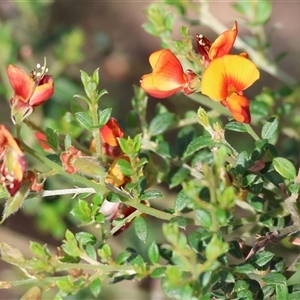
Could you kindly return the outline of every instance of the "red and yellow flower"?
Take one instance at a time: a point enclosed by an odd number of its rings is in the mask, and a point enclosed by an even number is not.
[[[118,163],[118,161],[122,159],[127,161],[130,162],[130,161],[129,157],[125,155],[121,155],[121,156],[114,160],[112,164],[110,165],[105,181],[119,188],[120,187],[124,187],[126,184],[131,182],[131,178],[129,176],[125,176],[122,172],[117,163]]]
[[[256,67],[253,62],[244,57],[237,55],[226,55],[216,58],[210,62],[208,67],[204,72],[201,83],[201,93],[216,101],[220,101],[222,105],[228,108],[236,121],[243,123],[250,123],[251,119],[249,107],[250,101],[244,96],[243,91],[253,84],[260,76],[259,71]]]
[[[163,49],[155,52],[150,55],[149,60],[151,66],[153,70],[150,74],[143,75],[140,81],[142,89],[152,96],[158,98],[165,98],[170,96],[182,90],[187,95],[192,93],[196,91],[196,86],[195,81],[198,82],[198,75],[192,71],[188,69],[185,73],[180,62],[174,54],[168,49]]]
[[[51,76],[45,74],[47,70],[44,66],[40,72],[32,71],[31,74],[27,74],[25,71],[18,67],[10,64],[7,68],[7,72],[9,80],[14,91],[14,95],[10,102],[12,110],[11,114],[14,122],[20,123],[33,112],[34,107],[40,105],[50,98],[54,91],[54,84],[53,80]]]
[[[124,137],[124,133],[122,129],[115,118],[110,118],[107,123],[103,126],[101,127],[100,132],[101,137],[102,141],[102,153],[111,158],[115,158],[119,157],[122,153],[121,149],[119,145],[118,138],[120,138]],[[93,139],[90,145],[89,150],[92,152],[96,152],[96,150],[95,139]]]
[[[206,38],[202,35],[196,35],[197,44],[198,50],[203,59],[205,67],[208,67],[211,61],[216,58],[221,57],[227,54],[229,54],[235,42],[238,31],[238,25],[236,21],[235,21],[233,26],[231,30],[227,30],[219,35],[213,43]],[[246,55],[243,52],[242,55]]]
[[[16,193],[21,185],[26,167],[26,162],[24,157],[24,153],[21,149],[19,145],[19,141],[14,138],[4,125],[0,125],[0,172],[1,176],[0,179],[0,184],[4,185],[12,197]]]

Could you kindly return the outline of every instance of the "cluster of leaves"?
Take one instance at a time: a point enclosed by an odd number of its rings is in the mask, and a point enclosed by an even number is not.
[[[297,272],[300,266],[296,255],[293,263],[285,263],[294,246],[285,237],[299,232],[300,218],[297,203],[300,184],[300,179],[293,161],[285,155],[286,148],[278,142],[287,136],[300,139],[292,128],[297,121],[296,113],[292,112],[288,123],[285,114],[292,109],[298,89],[284,88],[277,91],[263,90],[251,103],[251,114],[257,127],[256,133],[250,126],[233,121],[228,122],[216,116],[216,112],[207,112],[201,107],[197,113],[188,111],[182,116],[177,116],[161,104],[156,104],[155,115],[148,123],[147,108],[147,96],[140,88],[135,87],[132,102],[133,109],[128,113],[126,131],[131,136],[118,139],[122,150],[131,160],[120,160],[117,165],[123,174],[132,180],[120,189],[104,182],[106,172],[105,168],[82,167],[82,174],[64,174],[81,186],[94,189],[78,195],[72,201],[71,215],[73,222],[88,230],[74,233],[69,229],[65,231],[65,238],[55,256],[46,246],[31,242],[32,259],[25,259],[19,248],[0,242],[1,259],[6,262],[18,266],[27,278],[23,283],[33,286],[22,299],[40,299],[42,293],[54,287],[58,289],[55,300],[78,293],[88,287],[95,298],[99,295],[104,282],[117,283],[124,280],[160,279],[163,292],[171,299],[277,299],[299,299],[300,286],[297,282]],[[175,15],[170,13],[169,5],[177,7],[181,18],[190,7],[195,8],[195,3],[166,1],[166,6],[151,5],[147,12],[149,21],[144,28],[150,33],[161,38],[164,46],[169,46]],[[111,116],[111,109],[98,110],[97,104],[88,111],[83,111],[81,105],[73,105],[71,117],[78,127],[83,127],[90,137],[104,125]],[[239,1],[234,8],[243,15],[249,27],[258,29],[267,22],[272,10],[269,1]],[[106,91],[98,91],[99,79],[97,69],[90,77],[83,71],[81,77],[86,95],[77,97],[88,103],[97,103]],[[140,242],[118,252],[110,245],[114,234],[133,221],[134,234]],[[114,203],[119,202],[134,209],[129,216],[117,218],[110,225],[100,208],[104,201]],[[74,136],[66,135],[61,146],[61,135],[51,128],[46,128],[45,133],[48,143],[56,152],[75,143]],[[60,170],[58,155],[52,153],[43,160],[46,165]],[[172,196],[166,197],[162,192],[151,188],[155,184],[162,184],[170,189],[174,189]],[[20,281],[6,281],[1,279],[0,288],[8,288],[19,285]],[[158,234],[152,239],[154,217],[162,222]],[[190,48],[191,41],[185,36],[187,44],[174,43],[178,49],[184,51]],[[274,103],[280,99],[288,99],[287,104],[274,109]],[[262,43],[260,50],[263,55],[267,53],[268,43]],[[282,256],[274,255],[272,249],[280,249]],[[176,135],[175,139],[169,137],[174,131]],[[205,9],[205,3],[196,10]],[[158,205],[164,201],[163,209]],[[144,254],[139,247],[145,247]],[[93,224],[97,230],[90,229]]]

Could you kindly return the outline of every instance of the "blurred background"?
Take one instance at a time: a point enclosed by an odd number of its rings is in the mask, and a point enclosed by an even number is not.
[[[0,79],[0,122],[12,129],[8,102],[13,92],[9,85],[5,70],[8,63],[17,64],[28,72],[46,57],[49,73],[55,77],[55,94],[42,108],[38,108],[34,115],[35,121],[64,133],[72,132],[79,137],[82,131],[73,132],[72,118],[68,113],[75,93],[82,93],[79,69],[91,74],[96,68],[100,68],[100,88],[106,88],[108,93],[101,102],[101,109],[113,107],[112,116],[125,123],[127,114],[131,107],[131,99],[133,95],[133,85],[138,85],[141,75],[151,72],[148,60],[150,54],[161,47],[159,39],[148,34],[143,30],[142,25],[146,20],[145,10],[152,1],[45,1],[41,0],[31,1],[9,1],[0,1]],[[0,227],[0,240],[17,246],[25,255],[30,256],[29,247],[30,240],[48,244],[55,253],[55,247],[60,246],[67,227],[75,231],[79,230],[71,216],[65,214],[72,209],[72,197],[53,198],[43,199],[30,199],[24,204],[24,208],[9,218]],[[274,56],[287,51],[287,55],[280,61],[280,66],[296,78],[300,77],[300,41],[298,20],[300,13],[300,1],[273,1],[273,13],[266,29],[267,34],[271,36],[271,49]],[[103,287],[104,293],[99,296],[103,299],[163,299],[158,282],[146,280],[140,283],[126,282],[115,286],[109,285]],[[233,1],[209,1],[212,13],[230,29],[234,20],[240,20],[231,7]],[[198,104],[191,102],[179,102],[180,96],[176,96],[162,101],[172,112],[198,108]],[[119,236],[111,240],[116,253],[135,242],[135,238],[130,229]],[[23,275],[5,263],[0,262],[0,280],[16,279]],[[1,290],[0,299],[18,299],[26,290],[26,286],[19,289]],[[212,40],[218,35],[210,29],[200,24],[190,27],[191,34],[202,33]],[[271,88],[276,87],[279,83],[263,73],[257,89],[267,86]],[[180,39],[179,28],[183,23],[177,22],[174,31],[174,39]],[[152,99],[149,102],[149,119],[158,100]],[[154,224],[150,234],[156,235],[160,224],[153,220],[148,220]],[[74,296],[69,299],[87,299],[93,297],[87,293]],[[244,28],[240,27],[239,37],[246,37],[250,33]],[[44,297],[51,299],[53,295],[50,290]],[[89,228],[91,232],[97,235],[96,228]],[[61,181],[60,188],[66,183]],[[29,143],[33,137],[28,136]]]

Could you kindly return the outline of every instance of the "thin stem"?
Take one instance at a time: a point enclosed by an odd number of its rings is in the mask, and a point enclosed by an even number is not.
[[[77,195],[80,194],[91,193],[91,194],[96,192],[95,189],[91,188],[75,188],[73,189],[68,189],[50,190],[45,190],[43,191],[41,196],[44,197],[55,196],[62,195],[73,194]]]
[[[122,220],[122,222],[119,222],[110,232],[111,235],[113,235],[121,229],[126,223],[130,223],[134,218],[142,214],[140,211],[137,210],[135,211],[127,217]]]
[[[250,125],[251,124],[244,124],[245,127],[247,131],[254,139],[255,140],[257,141],[260,140],[259,136],[258,136]]]
[[[130,206],[135,208],[141,212],[163,220],[170,220],[175,216],[169,213],[166,213],[162,211],[147,206],[140,203],[138,203],[126,202],[126,204]]]
[[[92,105],[90,105],[91,112],[92,114],[93,126],[95,127],[93,130],[93,137],[95,138],[96,150],[97,157],[101,159],[102,155],[100,131],[98,127],[98,105],[97,103],[94,103],[93,99],[91,99]]]

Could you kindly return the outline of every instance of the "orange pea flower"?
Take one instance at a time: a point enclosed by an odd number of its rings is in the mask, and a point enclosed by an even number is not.
[[[142,89],[152,96],[158,98],[165,98],[170,96],[182,90],[185,94],[190,94],[196,91],[196,86],[195,81],[198,81],[198,76],[192,70],[183,71],[183,68],[180,62],[174,54],[168,49],[163,49],[155,52],[150,55],[149,60],[151,66],[153,70],[150,74],[143,75],[140,82]]]
[[[121,159],[125,160],[129,162],[130,162],[130,160],[128,156],[122,155],[113,161],[113,162],[110,166],[105,181],[119,188],[125,186],[126,184],[131,182],[131,178],[127,176],[125,176],[117,165],[117,162]]]
[[[124,134],[116,119],[112,118],[110,118],[107,123],[103,126],[101,127],[100,131],[103,142],[106,143],[111,146],[118,146],[118,142],[117,138],[125,136],[124,135]]]
[[[122,153],[121,149],[119,145],[118,140],[117,138],[121,138],[124,137],[124,133],[122,129],[119,125],[116,119],[112,118],[110,118],[107,123],[103,126],[101,127],[100,132],[102,140],[102,152],[107,156],[112,158],[116,158],[120,156]],[[90,145],[89,150],[92,152],[96,152],[95,139],[93,139]]]
[[[4,185],[12,197],[16,193],[21,185],[26,167],[26,162],[24,158],[24,154],[19,145],[19,141],[14,138],[4,125],[0,125],[0,184]]]
[[[200,55],[202,55],[205,67],[209,67],[208,66],[212,60],[218,57],[222,57],[230,52],[234,44],[238,31],[238,25],[236,21],[235,21],[233,26],[231,30],[228,30],[220,34],[217,38],[213,43],[207,39],[207,38],[202,35],[196,35],[197,45]]]
[[[250,101],[243,95],[243,91],[253,84],[260,76],[259,71],[251,61],[244,57],[237,55],[226,55],[216,58],[212,61],[204,72],[201,83],[201,92],[216,101],[220,101],[222,105],[228,108],[236,121],[243,123],[250,123],[251,119],[249,107]]]
[[[45,75],[47,70],[45,66],[41,67],[41,72],[32,71],[31,74],[27,74],[25,71],[18,67],[10,64],[7,68],[7,72],[10,83],[14,90],[14,97],[10,100],[10,104],[12,109],[12,118],[15,123],[20,123],[33,112],[34,107],[40,105],[46,101],[53,94],[54,90],[54,83],[52,77],[49,75]]]

